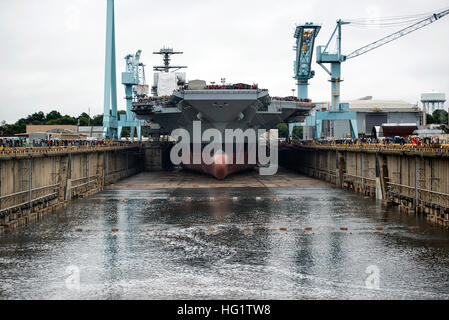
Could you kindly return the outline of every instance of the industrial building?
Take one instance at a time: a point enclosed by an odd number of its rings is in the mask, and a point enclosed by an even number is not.
[[[87,126],[65,125],[26,125],[26,134],[22,134],[19,136],[28,137],[31,141],[34,139],[40,140],[41,139],[65,139],[69,140],[76,139],[81,139],[83,140],[91,138],[97,139],[101,139],[103,134],[103,127],[99,126]]]
[[[347,101],[343,102],[349,104],[349,112],[356,112],[357,126],[359,135],[371,135],[372,131],[375,126],[380,126],[386,123],[413,123],[419,126],[423,125],[423,114],[421,109],[418,105],[399,100],[377,100],[369,96],[357,100]],[[346,138],[350,132],[350,125],[348,120],[323,120],[321,137]],[[313,139],[315,124],[315,111],[327,111],[329,108],[329,103],[318,103],[314,111],[311,112],[311,116],[306,119],[304,130],[304,139]]]

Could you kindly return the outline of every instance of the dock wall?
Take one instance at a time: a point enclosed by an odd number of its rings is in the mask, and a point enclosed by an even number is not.
[[[0,157],[0,232],[25,224],[68,204],[71,200],[91,195],[101,191],[105,186],[137,173],[144,169],[144,153],[142,145],[131,145],[108,147],[83,147],[53,148],[13,149],[9,152],[1,152]]]
[[[363,146],[320,146],[288,145],[280,148],[280,165],[300,172],[309,176],[323,180],[366,196],[382,200],[384,204],[398,205],[403,212],[410,214],[423,214],[432,222],[449,228],[449,149],[424,147],[367,145]]]

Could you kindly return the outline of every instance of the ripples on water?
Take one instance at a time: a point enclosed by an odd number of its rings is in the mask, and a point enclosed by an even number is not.
[[[403,215],[395,208],[384,208],[377,202],[331,187],[265,189],[261,188],[150,190],[141,191],[121,190],[106,191],[92,198],[74,202],[68,208],[31,225],[0,237],[0,299],[285,299],[449,299],[449,233],[427,223],[423,218]],[[66,284],[66,267],[73,265],[80,269],[80,290],[68,290]],[[367,268],[372,265],[377,266],[380,272],[380,289],[376,290],[366,288]],[[419,231],[411,231],[410,226],[419,226]],[[378,225],[385,227],[383,231],[375,230]],[[119,228],[118,233],[111,232],[111,228]],[[304,231],[305,227],[313,227],[312,231]],[[82,228],[84,232],[76,232],[75,228]],[[339,230],[344,225],[349,231]],[[186,201],[185,197],[192,197],[192,201]],[[278,201],[271,199],[277,195]]]

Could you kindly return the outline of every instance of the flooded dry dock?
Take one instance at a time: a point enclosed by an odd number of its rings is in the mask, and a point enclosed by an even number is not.
[[[380,202],[346,191],[323,182],[282,169],[275,177],[261,177],[255,172],[241,173],[221,183],[210,177],[188,172],[144,172],[110,186],[102,192],[91,197],[74,201],[65,209],[60,209],[53,214],[3,235],[0,240],[0,298],[55,299],[314,299],[320,298],[357,299],[449,299],[449,240],[447,231],[429,223],[422,217],[402,214],[397,208],[382,206]],[[367,278],[374,269],[379,271],[379,288],[367,287]],[[79,272],[80,286],[75,288],[68,286],[67,281],[74,269]]]

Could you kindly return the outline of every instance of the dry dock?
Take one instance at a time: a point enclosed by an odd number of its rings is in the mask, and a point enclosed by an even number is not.
[[[163,171],[172,167],[168,158],[169,144],[161,142],[154,143],[90,147],[12,149],[0,153],[0,232],[25,224],[68,204],[71,200],[92,195],[105,190],[125,189],[140,190],[163,189],[194,189],[258,188],[267,189],[324,186],[330,184],[355,191],[369,197],[380,199],[385,204],[396,204],[403,212],[423,215],[430,221],[449,228],[449,149],[427,147],[366,145],[362,146],[298,145],[283,145],[280,150],[280,165],[295,170],[303,175],[281,169],[277,175],[269,177],[260,176],[256,170],[231,176],[222,182],[206,175],[175,170]],[[303,174],[319,179],[315,180],[306,179]]]
[[[286,170],[280,170],[276,176],[259,178],[256,172],[248,172],[233,176],[230,181],[223,182],[191,172],[142,172],[110,185],[100,193],[74,201],[41,220],[30,222],[26,228],[19,228],[0,237],[0,299],[355,299],[449,299],[449,289],[446,281],[449,269],[447,232],[431,225],[422,217],[402,214],[394,207],[382,206],[379,202],[319,180]],[[374,290],[365,284],[372,269],[379,270],[379,288]],[[74,269],[79,273],[79,288],[66,285]]]
[[[386,204],[396,204],[406,213],[424,214],[429,220],[445,227],[449,227],[449,148],[442,146],[383,145],[285,145],[280,154],[281,164],[305,174],[357,192],[369,197],[380,199]]]
[[[0,232],[27,223],[66,205],[73,199],[88,196],[103,190],[104,186],[122,179],[143,170],[144,156],[140,145],[117,145],[119,146],[83,147],[23,148],[14,148],[0,153]]]

